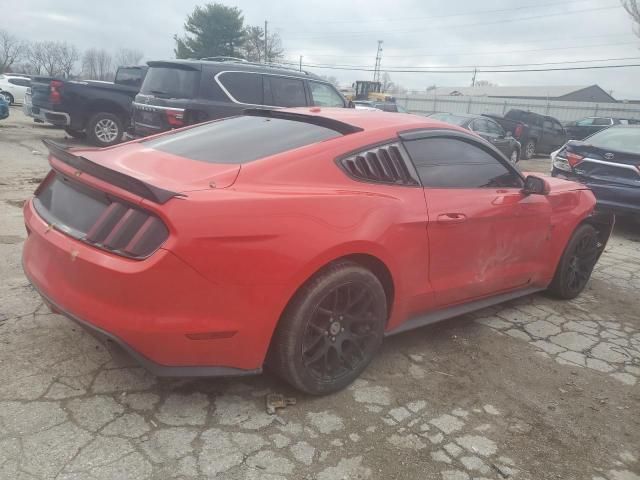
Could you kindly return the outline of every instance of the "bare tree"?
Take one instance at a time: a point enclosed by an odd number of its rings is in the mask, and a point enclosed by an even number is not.
[[[5,71],[10,69],[15,62],[23,59],[27,51],[27,44],[23,41],[4,30],[0,30],[0,73],[4,73]]]
[[[640,37],[640,4],[638,0],[621,0],[624,9],[628,12],[631,17],[634,24],[633,27],[635,34]]]
[[[244,55],[247,60],[261,63],[264,58],[264,29],[258,26],[248,26],[245,31],[245,38]]]
[[[80,58],[80,51],[73,45],[69,44],[66,42],[60,42],[57,46],[57,52],[59,68],[60,71],[65,78],[69,78],[71,76],[76,64]]]
[[[334,76],[328,76],[320,75],[320,78],[334,85],[334,86],[338,86],[338,79]]]
[[[391,78],[390,74],[387,72],[383,72],[381,79],[381,91],[383,92],[387,92],[391,90],[395,87],[395,85]]]
[[[138,65],[141,61],[144,56],[143,52],[135,49],[119,48],[115,54],[114,61],[116,67],[123,66]]]
[[[268,35],[267,41],[265,47],[265,42],[264,29],[258,26],[248,26],[245,30],[243,54],[247,60],[259,62],[265,61],[272,62],[281,61],[284,57],[284,49],[279,34],[275,32]]]
[[[85,78],[99,80],[110,80],[113,78],[112,65],[112,57],[106,50],[93,48],[86,51],[85,52],[82,59],[82,74]]]

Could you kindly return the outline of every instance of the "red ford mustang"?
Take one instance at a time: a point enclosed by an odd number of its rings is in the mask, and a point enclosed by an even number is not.
[[[332,392],[349,384],[363,371],[379,347],[383,337],[544,289],[561,298],[571,298],[582,292],[610,234],[614,219],[594,212],[595,198],[583,185],[552,178],[525,177],[488,143],[462,128],[411,115],[312,108],[306,109],[247,111],[245,115],[207,123],[109,148],[68,150],[48,141],[52,169],[24,209],[28,234],[22,258],[26,275],[52,308],[118,343],[156,375],[214,376],[258,373],[265,364],[298,389],[315,394]]]

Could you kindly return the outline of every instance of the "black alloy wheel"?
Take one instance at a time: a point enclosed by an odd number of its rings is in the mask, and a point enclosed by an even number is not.
[[[326,394],[340,390],[355,380],[371,361],[382,342],[387,316],[387,304],[385,291],[377,277],[369,270],[351,261],[337,261],[321,270],[299,289],[282,316],[274,334],[266,364],[293,386],[307,393],[317,395]]]
[[[303,342],[302,356],[304,365],[318,380],[334,382],[358,368],[360,364],[368,359],[377,346],[378,342],[373,313],[370,309],[373,303],[372,292],[365,283],[348,283],[337,287],[326,296],[316,309],[313,315],[308,321]]]
[[[593,226],[586,224],[578,227],[571,238],[560,261],[554,278],[548,289],[554,296],[565,299],[575,298],[583,291],[587,284],[602,250],[602,246],[598,238],[598,233]]]

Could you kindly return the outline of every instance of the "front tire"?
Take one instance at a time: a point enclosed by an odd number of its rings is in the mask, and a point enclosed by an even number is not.
[[[86,130],[86,134],[89,141],[96,146],[103,147],[114,145],[122,141],[123,131],[123,124],[120,118],[113,114],[105,112],[100,112],[93,115],[89,120]]]
[[[381,344],[387,317],[387,304],[384,290],[378,278],[370,271],[353,262],[341,261],[328,266],[313,277],[299,290],[281,318],[273,338],[268,363],[277,374],[297,389],[313,395],[323,395],[341,390],[358,377],[371,361]]]
[[[554,278],[548,288],[550,294],[561,299],[572,299],[578,296],[586,286],[600,254],[601,247],[596,229],[592,225],[585,224],[578,227],[573,234],[567,245],[558,265]]]

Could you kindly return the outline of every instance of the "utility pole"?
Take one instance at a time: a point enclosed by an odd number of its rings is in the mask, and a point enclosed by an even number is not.
[[[378,45],[375,65],[374,72],[373,81],[379,81],[380,79],[381,57],[382,59],[382,46],[383,42],[382,40],[378,40]]]
[[[268,28],[268,24],[267,20],[265,20],[264,25],[264,60],[265,64],[268,63],[268,31],[267,26]]]
[[[477,72],[477,68],[474,68],[474,71],[472,79],[472,87],[475,87]]]
[[[302,61],[303,57],[301,54],[299,57],[299,70],[302,71]]]

